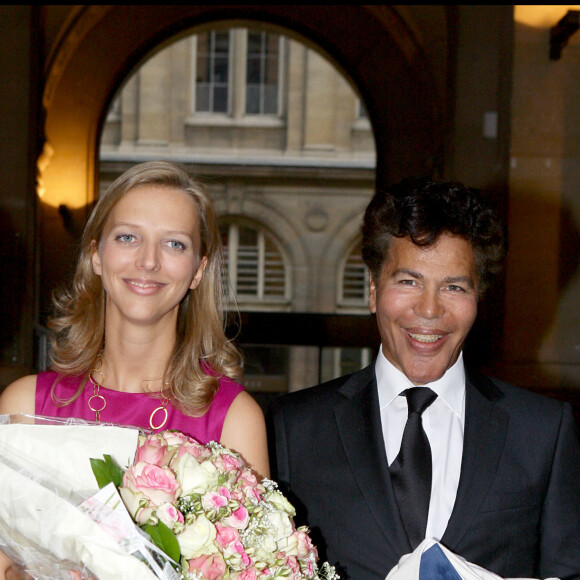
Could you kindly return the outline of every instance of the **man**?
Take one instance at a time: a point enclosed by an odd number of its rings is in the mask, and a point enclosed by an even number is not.
[[[403,555],[412,552],[424,537],[434,538],[456,554],[503,577],[580,578],[580,445],[570,406],[480,375],[464,366],[462,348],[476,317],[478,299],[500,266],[503,256],[502,227],[492,211],[474,191],[459,184],[423,180],[404,182],[376,194],[366,210],[363,226],[363,257],[370,272],[370,311],[375,313],[382,344],[376,362],[358,372],[315,387],[281,397],[273,403],[269,418],[274,476],[297,508],[297,524],[308,524],[319,545],[321,558],[336,564],[343,580],[383,580]],[[427,399],[420,410],[414,409],[416,394]]]

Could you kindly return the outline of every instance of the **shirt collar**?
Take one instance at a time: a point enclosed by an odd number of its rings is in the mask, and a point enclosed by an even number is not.
[[[463,414],[465,387],[465,370],[461,351],[458,360],[444,374],[441,378],[427,385],[449,406],[451,410],[461,418]],[[375,363],[375,371],[377,382],[380,406],[381,410],[387,406],[403,391],[414,386],[412,382],[384,356],[381,347]]]

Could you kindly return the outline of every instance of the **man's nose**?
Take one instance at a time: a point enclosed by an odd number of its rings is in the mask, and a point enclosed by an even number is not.
[[[444,306],[440,295],[436,289],[425,289],[418,298],[415,304],[414,311],[419,316],[430,319],[440,317],[444,311]]]

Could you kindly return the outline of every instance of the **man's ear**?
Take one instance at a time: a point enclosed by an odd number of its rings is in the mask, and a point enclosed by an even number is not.
[[[208,259],[207,256],[204,256],[201,261],[195,273],[192,281],[190,285],[190,289],[192,290],[198,287],[202,280],[205,269],[208,263]]]
[[[95,239],[91,243],[91,249],[92,255],[91,257],[93,270],[95,274],[100,276],[102,273],[101,263],[100,256],[98,250],[98,245]]]
[[[372,314],[376,313],[376,285],[372,273],[369,276],[369,309]]]

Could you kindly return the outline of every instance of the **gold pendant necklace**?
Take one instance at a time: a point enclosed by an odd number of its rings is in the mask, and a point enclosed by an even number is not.
[[[93,393],[87,403],[90,410],[95,413],[95,421],[100,423],[100,413],[105,409],[107,402],[105,398],[100,392],[100,388],[103,384],[105,377],[102,368],[102,356],[99,354],[96,367],[91,370],[89,374],[89,379],[93,387]],[[149,423],[152,430],[155,431],[164,427],[168,419],[168,412],[167,407],[169,400],[166,396],[161,397],[161,404],[153,410],[149,418]],[[163,413],[161,422],[155,426],[154,422],[154,418],[158,412]],[[97,375],[100,375],[100,380],[97,380]],[[169,384],[165,382],[165,387]]]

